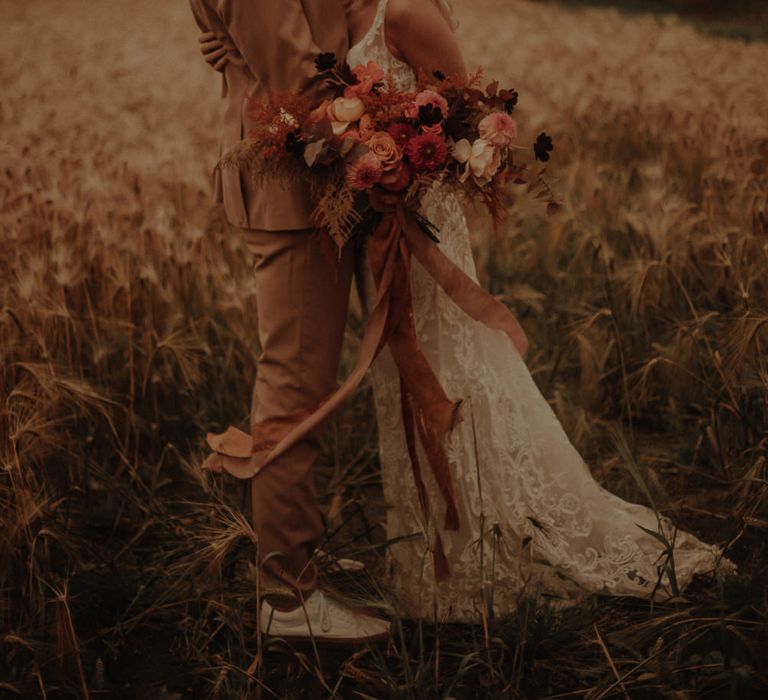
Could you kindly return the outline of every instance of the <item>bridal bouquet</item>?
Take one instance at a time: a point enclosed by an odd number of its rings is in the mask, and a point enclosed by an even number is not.
[[[404,91],[374,62],[350,68],[330,54],[319,55],[315,67],[333,89],[335,97],[316,107],[297,94],[276,95],[267,103],[253,102],[249,114],[255,126],[234,159],[251,167],[254,176],[307,178],[317,199],[316,223],[331,236],[320,236],[320,242],[340,250],[357,230],[366,234],[366,252],[375,288],[375,299],[368,314],[357,363],[343,384],[309,415],[297,414],[278,426],[253,424],[251,436],[233,427],[221,435],[209,435],[209,443],[216,453],[206,463],[206,468],[225,470],[241,478],[250,478],[327,419],[354,391],[383,347],[388,345],[399,371],[403,421],[408,451],[426,523],[430,509],[416,446],[418,438],[445,503],[445,529],[459,529],[458,500],[442,440],[461,419],[460,400],[449,399],[419,345],[412,309],[411,264],[414,257],[457,306],[475,321],[506,334],[521,356],[528,348],[525,333],[506,305],[486,292],[442,251],[436,227],[419,212],[422,194],[438,182],[471,200],[485,203],[497,224],[503,216],[503,194],[506,183],[522,183],[546,202],[550,214],[558,209],[556,197],[541,177],[545,167],[522,163],[516,156],[519,150],[517,125],[512,116],[519,94],[493,83],[480,90],[480,74],[467,79],[420,75],[416,91]],[[438,533],[429,538],[438,581],[450,575]],[[532,147],[537,161],[548,161],[552,140],[543,132]]]
[[[351,68],[331,54],[320,54],[315,61],[316,68],[336,95],[315,108],[297,94],[274,95],[268,103],[252,101],[249,114],[254,127],[237,156],[252,168],[254,176],[304,177],[311,182],[317,203],[316,221],[341,248],[363,221],[372,199],[379,200],[381,195],[414,203],[435,182],[439,180],[470,200],[483,202],[498,225],[503,217],[503,194],[506,183],[526,184],[537,197],[546,201],[548,214],[558,211],[556,196],[541,177],[546,166],[537,167],[518,160],[517,153],[532,150],[517,145],[518,127],[512,116],[519,96],[515,90],[501,89],[496,81],[481,90],[481,72],[466,79],[436,72],[432,78],[420,74],[417,92],[403,90],[374,62]],[[551,137],[541,132],[532,148],[536,160],[546,162],[553,147]],[[420,218],[420,223],[429,229],[429,223]]]

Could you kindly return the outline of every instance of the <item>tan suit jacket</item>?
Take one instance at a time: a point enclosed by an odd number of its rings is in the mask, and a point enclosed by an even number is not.
[[[325,85],[314,68],[314,59],[320,52],[333,52],[340,58],[345,57],[348,47],[346,19],[341,0],[189,0],[200,30],[215,33],[227,49],[229,59],[225,68],[223,93],[227,101],[219,155],[229,152],[249,131],[247,96],[266,100],[271,90],[302,91],[318,103],[327,96]],[[223,201],[228,220],[238,227],[273,231],[310,228],[313,207],[307,186],[303,184],[287,185],[283,182],[268,181],[254,189],[246,173],[230,167],[216,170],[214,179],[217,201]]]

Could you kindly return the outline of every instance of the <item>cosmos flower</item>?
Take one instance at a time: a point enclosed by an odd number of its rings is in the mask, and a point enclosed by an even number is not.
[[[331,52],[321,53],[316,57],[314,62],[316,70],[321,73],[333,70],[336,67],[337,59],[335,54]]]
[[[549,154],[554,148],[551,137],[544,132],[541,132],[538,136],[534,145],[534,151],[536,159],[544,162],[548,161],[550,157]]]

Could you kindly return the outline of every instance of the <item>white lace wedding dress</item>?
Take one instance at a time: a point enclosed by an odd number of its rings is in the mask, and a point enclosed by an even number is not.
[[[438,617],[452,621],[478,621],[478,611],[491,600],[496,615],[513,612],[521,592],[569,605],[590,593],[650,597],[660,579],[659,566],[664,560],[662,544],[638,525],[658,533],[660,523],[651,509],[627,502],[600,487],[573,446],[507,335],[472,320],[452,302],[414,258],[411,277],[417,336],[421,347],[450,399],[464,398],[463,420],[445,443],[458,496],[461,524],[459,531],[442,530],[444,503],[428,468],[422,469],[434,515],[432,524],[424,522],[405,441],[398,375],[391,353],[386,347],[371,367],[378,427],[384,496],[389,506],[386,527],[388,539],[418,536],[389,546],[391,584],[405,616],[432,618],[436,602]],[[457,199],[435,189],[423,204],[422,213],[438,227],[443,252],[472,278],[477,280],[465,216]],[[413,90],[416,80],[410,67],[390,54],[384,40],[384,19],[387,0],[381,0],[370,32],[347,54],[350,65],[374,61],[394,74],[400,87]],[[731,566],[718,547],[707,545],[689,533],[676,532],[673,570],[682,589],[696,573],[710,572],[718,566]],[[452,575],[436,586],[429,547],[438,527]],[[370,306],[375,298],[370,268],[365,273],[366,296]],[[670,580],[663,574],[655,598],[670,596]],[[664,518],[662,531],[671,539],[675,528]],[[422,464],[428,464],[417,437],[417,448]]]

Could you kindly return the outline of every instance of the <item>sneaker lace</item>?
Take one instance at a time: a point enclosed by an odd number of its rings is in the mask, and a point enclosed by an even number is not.
[[[335,602],[319,590],[318,593],[313,597],[317,599],[317,611],[319,614],[321,630],[326,634],[330,631],[334,620],[345,625],[350,625],[356,623],[355,616],[343,606]]]

